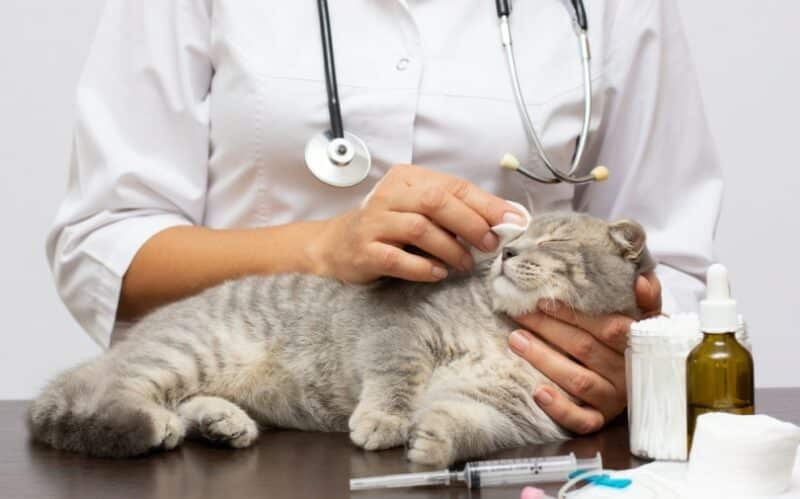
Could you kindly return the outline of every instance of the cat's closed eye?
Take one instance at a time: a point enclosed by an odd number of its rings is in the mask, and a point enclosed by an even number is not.
[[[546,246],[550,245],[551,246],[568,244],[574,242],[573,240],[564,238],[552,238],[550,239],[546,239],[537,241],[537,246]]]

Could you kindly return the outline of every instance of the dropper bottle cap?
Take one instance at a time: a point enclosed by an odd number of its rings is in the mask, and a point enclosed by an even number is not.
[[[706,299],[700,302],[700,314],[701,330],[706,333],[724,333],[737,331],[738,325],[737,303],[731,296],[727,268],[720,264],[712,264],[707,271],[707,288]]]

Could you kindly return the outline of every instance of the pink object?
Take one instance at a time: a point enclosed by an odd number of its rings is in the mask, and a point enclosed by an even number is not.
[[[540,489],[532,487],[525,487],[521,493],[520,499],[544,499],[545,495],[544,491]]]

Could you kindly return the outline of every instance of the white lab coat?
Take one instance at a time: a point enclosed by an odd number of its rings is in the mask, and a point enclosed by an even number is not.
[[[499,40],[494,1],[337,0],[330,5],[344,126],[365,140],[374,158],[373,170],[365,183],[349,189],[332,188],[315,180],[303,164],[304,145],[311,135],[329,127],[316,2],[165,0],[148,2],[108,1],[78,89],[74,149],[67,192],[47,241],[47,252],[60,296],[79,323],[100,345],[107,346],[113,330],[126,327],[115,320],[122,279],[134,255],[148,238],[171,226],[195,224],[218,228],[263,226],[330,217],[355,206],[394,163],[413,163],[464,177],[505,198],[531,204],[534,211],[576,209],[609,219],[635,218],[648,229],[651,252],[662,262],[656,270],[664,285],[665,311],[692,309],[702,288],[701,274],[712,259],[712,243],[723,183],[678,12],[670,0],[593,0],[587,3],[593,53],[594,111],[584,170],[603,163],[612,170],[609,182],[576,189],[568,185],[539,185],[496,166],[505,151],[531,158],[531,149],[516,111]],[[526,101],[545,147],[559,165],[567,164],[581,123],[583,105],[579,53],[567,2],[554,0],[516,1],[511,23]]]

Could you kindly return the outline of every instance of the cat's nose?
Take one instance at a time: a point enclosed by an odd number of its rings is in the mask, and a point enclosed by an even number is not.
[[[518,255],[518,251],[512,248],[503,248],[502,255],[502,260],[505,261],[510,259]]]

